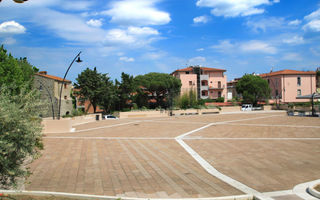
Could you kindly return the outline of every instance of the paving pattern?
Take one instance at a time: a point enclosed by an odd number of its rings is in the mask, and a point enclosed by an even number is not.
[[[29,179],[25,189],[36,191],[47,191],[102,195],[150,198],[193,198],[241,195],[247,193],[242,188],[229,185],[227,181],[211,175],[175,139],[179,137],[207,162],[221,173],[261,193],[292,189],[295,185],[320,178],[320,118],[287,117],[284,113],[251,113],[172,117],[168,118],[162,118],[107,120],[79,125],[74,127],[76,131],[72,133],[55,133],[47,134],[44,139],[45,149],[42,157],[30,165],[33,174]],[[273,199],[299,198],[290,194]]]

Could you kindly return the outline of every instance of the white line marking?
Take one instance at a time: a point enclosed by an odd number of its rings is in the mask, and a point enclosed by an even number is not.
[[[84,132],[94,130],[106,128],[108,128],[120,126],[127,125],[140,122],[142,121],[133,121],[131,122],[124,123],[111,125],[106,126],[98,127],[87,129],[86,129],[75,131],[72,133]]]
[[[213,138],[197,137],[199,138],[195,137],[188,137],[186,138],[182,138],[185,140],[320,140],[320,138]]]
[[[51,136],[47,137],[43,137],[46,139],[79,139],[96,140],[173,140],[176,138],[170,137],[172,138],[168,137],[88,137],[66,136]]]
[[[247,194],[251,194],[257,197],[262,200],[272,200],[272,198],[268,197],[257,191],[227,176],[221,173],[217,170],[210,164],[197,153],[181,139],[176,139],[177,142],[194,158],[208,173],[212,175],[230,185],[241,191],[246,193]]]
[[[273,127],[285,127],[300,128],[320,128],[320,126],[312,126],[296,125],[278,125],[274,124],[276,125],[262,124],[244,124],[240,123],[242,124],[238,123],[230,123],[227,125],[231,125],[235,126],[233,125],[248,126],[258,126]]]
[[[230,185],[241,191],[246,193],[247,194],[252,194],[258,198],[262,200],[274,200],[270,197],[268,197],[257,191],[238,181],[232,178],[221,173],[217,170],[203,158],[195,151],[181,139],[184,139],[182,138],[193,133],[209,127],[213,125],[222,124],[226,124],[231,122],[242,121],[257,119],[267,118],[271,117],[278,116],[280,115],[271,115],[269,116],[265,116],[253,118],[225,121],[223,122],[211,123],[207,125],[181,135],[176,137],[175,139],[192,157],[210,174]]]
[[[245,121],[257,119],[268,118],[278,116],[280,115],[271,115],[269,116],[264,116],[252,118],[248,118],[244,119],[234,120],[218,122],[211,123],[199,128],[188,132],[183,134],[176,137],[176,139],[182,139],[182,138],[191,134],[199,131],[203,129],[205,129],[211,126],[216,125],[227,124],[232,122]]]

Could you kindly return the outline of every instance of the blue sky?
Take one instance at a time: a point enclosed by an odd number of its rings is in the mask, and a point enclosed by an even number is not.
[[[119,78],[122,71],[133,75],[144,74],[150,72],[161,72],[170,73],[176,69],[185,67],[189,65],[200,65],[208,67],[222,68],[227,70],[228,80],[241,76],[245,73],[261,73],[284,69],[307,70],[314,70],[320,66],[320,0],[114,0],[30,0],[22,4],[17,4],[10,0],[3,0],[0,4],[0,42],[16,57],[27,57],[32,64],[52,75],[62,76],[75,55],[81,50],[84,63],[73,65],[67,78],[74,81],[78,74],[87,67],[91,68],[96,67],[100,72],[107,73],[113,78]]]

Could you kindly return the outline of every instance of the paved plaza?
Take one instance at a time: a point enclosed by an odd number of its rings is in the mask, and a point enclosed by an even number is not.
[[[41,157],[30,165],[33,174],[28,180],[25,190],[40,191],[46,191],[126,197],[157,198],[201,198],[253,194],[259,197],[271,197],[275,199],[301,199],[290,192],[297,184],[320,179],[320,118],[296,117],[289,117],[283,112],[250,112],[242,113],[173,117],[161,118],[146,118],[111,120],[99,121],[75,126],[75,132],[69,133],[53,133],[45,135],[44,140],[45,148]]]

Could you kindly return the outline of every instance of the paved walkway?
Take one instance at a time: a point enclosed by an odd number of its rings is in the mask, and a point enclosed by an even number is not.
[[[261,193],[267,192],[292,189],[293,185],[319,178],[320,170],[319,156],[320,148],[319,142],[320,136],[320,119],[288,117],[281,113],[250,113],[246,114],[194,116],[175,117],[171,118],[112,120],[90,123],[76,126],[76,133],[54,134],[49,134],[44,138],[45,148],[42,157],[30,165],[33,173],[29,180],[30,184],[26,185],[26,190],[34,190],[131,197],[160,198],[185,198],[212,197],[236,195],[251,193],[269,199]],[[219,170],[212,176],[204,166],[178,141],[183,142],[193,150],[214,170]],[[283,195],[274,199],[287,198]]]

